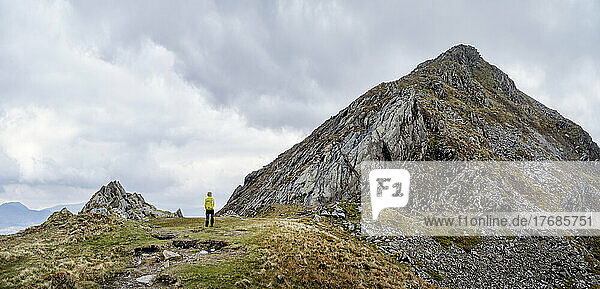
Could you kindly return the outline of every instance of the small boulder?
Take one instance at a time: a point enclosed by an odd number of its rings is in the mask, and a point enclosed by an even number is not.
[[[166,250],[163,251],[163,256],[165,260],[177,259],[181,257],[182,256],[178,253],[172,251]]]
[[[154,279],[156,275],[152,274],[148,275],[146,275],[136,278],[136,281],[145,284],[151,284],[153,279]]]
[[[209,254],[209,252],[205,250],[202,250],[197,253],[201,255],[205,255]]]

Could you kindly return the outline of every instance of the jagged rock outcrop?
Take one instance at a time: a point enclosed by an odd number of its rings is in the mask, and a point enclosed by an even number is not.
[[[432,60],[425,61],[409,74],[396,81],[381,84],[370,90],[321,125],[305,139],[280,155],[271,163],[247,175],[242,185],[236,189],[219,214],[233,213],[252,216],[273,203],[287,204],[296,203],[308,206],[328,204],[338,200],[359,201],[358,179],[360,162],[371,160],[599,160],[600,148],[581,127],[518,90],[512,80],[498,68],[485,61],[473,47],[459,44]]]
[[[82,209],[80,213],[98,213],[108,215],[114,215],[125,219],[144,220],[148,220],[155,217],[183,217],[180,209],[176,213],[160,210],[154,206],[145,202],[141,194],[137,193],[128,193],[118,181],[111,181],[110,183],[102,187],[99,191],[95,193]]]
[[[181,209],[178,209],[175,213],[175,217],[183,218],[184,217],[182,212]]]

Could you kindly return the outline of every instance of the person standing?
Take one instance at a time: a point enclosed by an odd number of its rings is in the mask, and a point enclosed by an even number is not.
[[[212,196],[212,192],[208,192],[207,194],[207,198],[205,200],[206,218],[205,223],[205,227],[209,227],[209,216],[210,218],[210,226],[213,227],[214,223],[214,213],[215,201],[213,197]]]

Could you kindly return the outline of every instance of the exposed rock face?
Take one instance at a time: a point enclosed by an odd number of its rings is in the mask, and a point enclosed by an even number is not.
[[[369,160],[599,160],[600,148],[581,127],[518,90],[512,80],[498,68],[485,61],[473,47],[459,44],[432,60],[425,61],[409,74],[396,81],[381,84],[367,92],[320,126],[305,139],[277,157],[273,162],[246,176],[244,183],[235,190],[220,214],[234,213],[252,216],[273,203],[313,205],[329,204],[337,200],[359,201],[358,185],[359,163]]]
[[[129,193],[125,191],[121,184],[117,181],[112,181],[107,185],[102,187],[99,191],[95,193],[82,209],[80,213],[98,213],[108,215],[114,215],[125,219],[144,220],[148,220],[153,217],[178,217],[177,213],[172,213],[167,211],[159,210],[151,204],[146,203],[141,194],[137,193]],[[181,210],[177,211],[181,216]]]

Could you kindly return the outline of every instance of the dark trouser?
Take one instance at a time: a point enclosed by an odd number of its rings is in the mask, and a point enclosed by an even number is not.
[[[209,216],[210,218],[210,226],[212,227],[214,224],[214,210],[206,210],[206,215],[205,226],[208,227],[209,223]]]

